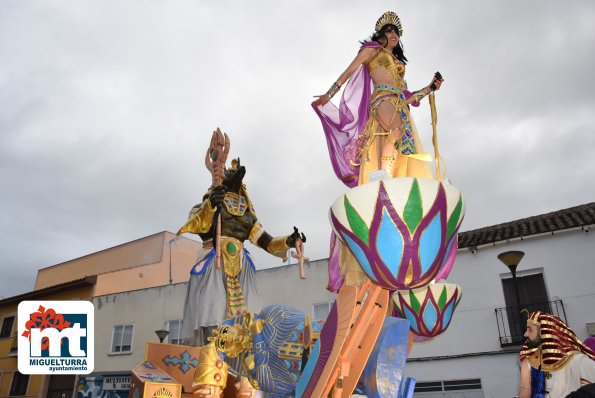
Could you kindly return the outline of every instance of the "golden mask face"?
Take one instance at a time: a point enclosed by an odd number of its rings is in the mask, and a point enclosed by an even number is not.
[[[213,339],[216,349],[225,353],[230,357],[237,357],[241,352],[251,348],[251,336],[247,331],[240,327],[233,325],[222,325],[215,331],[213,331]]]

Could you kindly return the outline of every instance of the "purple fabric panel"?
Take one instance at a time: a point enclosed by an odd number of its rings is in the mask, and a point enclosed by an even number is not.
[[[364,128],[369,116],[369,103],[372,90],[372,82],[367,67],[363,64],[349,80],[346,85],[338,108],[330,101],[322,107],[312,107],[321,121],[326,139],[332,166],[337,177],[346,185],[351,188],[358,186],[359,167],[351,164],[357,154],[357,139]],[[329,280],[327,289],[336,294],[344,283],[344,277],[339,274],[339,247],[340,243],[332,231],[330,241],[331,251],[328,264]],[[372,47],[377,48],[380,44],[373,42],[363,43],[362,48]]]
[[[308,398],[317,398],[312,396],[313,391],[320,380],[320,378],[328,362],[330,355],[335,344],[337,333],[339,320],[337,302],[335,301],[332,308],[320,333],[318,342],[316,343],[320,345],[319,354],[313,369],[310,379],[307,384],[301,397]]]
[[[369,102],[372,90],[372,82],[367,67],[363,64],[350,79],[346,85],[338,108],[330,101],[323,106],[314,108],[322,123],[333,169],[338,178],[346,185],[351,188],[358,185],[359,167],[351,164],[357,154],[357,139],[362,131],[368,119],[369,113]],[[377,43],[366,43],[361,47],[378,47]]]
[[[338,293],[339,289],[340,289],[344,282],[344,277],[340,275],[339,270],[339,262],[340,258],[339,253],[340,242],[335,235],[334,231],[331,231],[330,243],[331,251],[329,257],[328,270],[329,276],[329,280],[328,284],[327,289],[333,293]]]

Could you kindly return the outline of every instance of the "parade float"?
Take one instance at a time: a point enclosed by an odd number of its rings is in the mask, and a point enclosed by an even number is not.
[[[329,216],[332,228],[346,260],[355,259],[364,278],[363,283],[350,285],[343,281],[326,322],[314,322],[299,310],[278,305],[268,306],[257,311],[248,311],[244,300],[240,309],[236,305],[245,292],[241,284],[227,283],[218,300],[224,303],[225,319],[194,347],[148,343],[145,361],[132,371],[131,397],[174,398],[188,393],[198,398],[229,397],[350,397],[355,391],[370,397],[412,396],[414,380],[403,383],[406,358],[413,342],[427,341],[446,331],[461,296],[460,286],[444,282],[455,260],[457,232],[464,214],[464,201],[459,191],[449,183],[435,179],[402,177],[377,180],[359,185],[342,194],[331,206]],[[251,264],[239,257],[239,248],[231,248],[230,241],[216,236],[227,229],[224,222],[237,223],[228,213],[221,219],[214,205],[211,218],[199,220],[194,209],[181,231],[197,227],[205,235],[208,251],[192,270],[193,274],[202,275],[209,270],[223,272],[227,278],[240,281],[239,264]],[[278,239],[284,244],[278,253],[297,247],[296,257],[303,260],[303,234],[296,232]],[[186,307],[192,311],[210,311],[197,303],[187,303]],[[185,318],[195,330],[201,328],[192,315]],[[208,151],[210,161],[220,152],[212,145]],[[239,170],[237,162],[228,169],[228,178]],[[218,249],[224,252],[222,265],[217,265]],[[213,136],[214,142],[224,136],[217,130]],[[230,273],[224,267],[234,264],[235,271]],[[271,249],[271,237],[264,249]],[[250,205],[246,200],[244,215]],[[189,292],[195,289],[190,282]],[[193,208],[199,210],[204,203]]]
[[[301,311],[279,305],[256,308],[251,304],[254,267],[242,243],[248,240],[272,254],[283,257],[291,247],[296,249],[295,257],[302,261],[305,238],[296,228],[291,235],[274,238],[266,233],[258,221],[241,180],[245,172],[238,160],[225,168],[230,139],[218,130],[214,133],[206,157],[206,165],[213,175],[213,183],[201,202],[192,208],[187,222],[178,233],[190,232],[200,235],[206,248],[201,259],[193,269],[186,304],[185,327],[203,337],[192,351],[182,346],[168,348],[159,355],[177,358],[176,367],[193,360],[194,369],[175,376],[163,366],[164,358],[150,361],[148,357],[160,347],[149,347],[146,361],[135,369],[131,397],[163,398],[191,394],[197,398],[244,397],[346,398],[355,393],[376,398],[412,397],[414,379],[403,380],[407,356],[414,342],[428,342],[448,329],[462,293],[460,287],[446,280],[455,261],[457,249],[457,234],[465,213],[465,203],[460,191],[445,178],[438,146],[435,94],[444,80],[437,72],[429,86],[410,93],[404,80],[404,58],[394,51],[402,34],[401,24],[396,13],[386,12],[377,22],[372,41],[364,43],[354,62],[332,87],[312,104],[323,125],[334,173],[349,189],[330,206],[329,217],[333,231],[329,263],[329,290],[336,292],[336,299],[324,324],[314,323]],[[431,156],[423,151],[409,109],[429,96],[433,130],[434,176],[430,171]],[[140,372],[150,373],[165,386],[172,379],[185,386],[165,395],[157,395],[158,388],[142,389]],[[347,79],[347,84],[338,109],[329,101]],[[382,119],[382,103],[390,103],[392,116],[387,124]],[[167,374],[149,371],[156,365]]]

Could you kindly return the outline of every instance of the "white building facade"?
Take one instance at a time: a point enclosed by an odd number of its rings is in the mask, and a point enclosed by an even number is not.
[[[417,397],[512,397],[517,395],[519,379],[518,343],[514,343],[515,337],[508,319],[518,314],[510,270],[496,257],[506,251],[523,251],[524,255],[516,270],[521,306],[530,310],[542,309],[559,316],[568,323],[582,341],[594,333],[595,319],[595,237],[592,232],[595,203],[585,205],[459,234],[459,249],[456,261],[448,281],[462,286],[463,296],[447,332],[428,343],[415,344],[409,356],[406,374],[418,380]],[[456,391],[466,385],[470,387],[466,393]],[[420,392],[427,385],[424,393]]]

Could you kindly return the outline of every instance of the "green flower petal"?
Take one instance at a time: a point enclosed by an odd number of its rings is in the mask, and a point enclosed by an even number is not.
[[[414,293],[413,294],[413,290],[409,290],[409,295],[411,306],[417,314],[419,314],[421,306]]]
[[[369,246],[369,229],[361,217],[353,207],[349,201],[346,194],[344,197],[344,204],[346,213],[350,228],[354,232],[356,236],[366,244],[366,246]]]
[[[462,198],[459,194],[459,199],[455,208],[448,221],[447,237],[447,241],[449,240],[452,235],[458,224],[462,209]]]
[[[422,219],[422,203],[420,191],[417,179],[414,179],[409,195],[407,202],[404,208],[404,220],[411,234],[416,230]]]
[[[438,305],[441,312],[444,308],[446,304],[447,297],[447,293],[446,286],[443,286],[443,287],[438,303]]]

